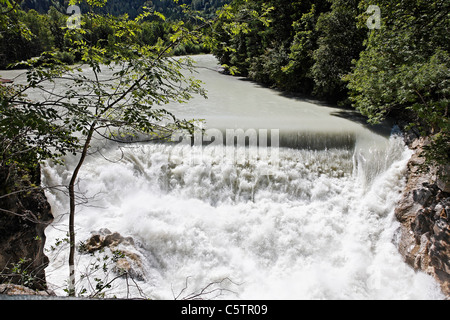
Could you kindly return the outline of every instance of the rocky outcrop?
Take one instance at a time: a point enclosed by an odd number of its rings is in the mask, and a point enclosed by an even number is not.
[[[137,252],[133,238],[129,237],[124,237],[117,232],[113,233],[108,229],[104,228],[92,234],[92,235],[87,241],[83,243],[80,249],[81,253],[89,253],[91,254],[106,248],[120,253],[120,257],[115,262],[115,266],[114,270],[117,274],[126,275],[138,280],[144,280],[144,271],[142,259]]]
[[[2,167],[0,171],[0,283],[23,285],[34,290],[45,290],[47,287],[45,273],[45,269],[48,264],[48,257],[44,254],[45,236],[44,230],[53,220],[51,209],[44,192],[40,187],[40,167],[36,168],[35,172],[24,173],[10,167]]]
[[[401,223],[401,229],[399,245],[400,252],[408,263],[417,270],[421,270],[435,277],[441,285],[443,293],[450,299],[450,230],[449,226],[450,204],[450,195],[445,186],[448,186],[448,180],[444,180],[437,168],[428,168],[427,172],[424,171],[424,158],[420,157],[427,142],[426,138],[415,139],[410,145],[414,153],[408,164],[407,184],[401,200],[398,205],[395,213],[397,218]]]

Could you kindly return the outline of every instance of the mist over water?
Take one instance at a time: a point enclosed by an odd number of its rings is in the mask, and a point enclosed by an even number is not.
[[[90,202],[78,208],[76,219],[77,240],[86,241],[92,233],[104,228],[133,238],[136,246],[124,248],[140,257],[142,274],[130,288],[125,279],[116,280],[107,294],[125,297],[144,294],[152,299],[173,299],[197,292],[211,283],[217,283],[209,297],[220,299],[443,299],[438,286],[432,278],[422,273],[417,273],[404,263],[395,244],[398,225],[394,216],[394,209],[403,188],[406,165],[411,154],[391,127],[375,133],[340,110],[312,102],[282,96],[277,92],[242,80],[217,73],[217,63],[212,56],[200,56],[197,77],[204,81],[210,99],[197,98],[184,106],[172,105],[173,112],[181,117],[206,119],[206,127],[221,130],[231,129],[280,130],[280,146],[276,163],[259,155],[234,164],[225,157],[227,146],[216,144],[193,147],[179,144],[142,144],[119,148],[116,144],[98,144],[100,153],[92,154],[82,169],[77,189]],[[55,223],[46,230],[49,263],[47,278],[51,288],[61,295],[68,275],[67,249],[51,250],[57,240],[65,237],[67,226],[68,199],[61,191],[49,190],[47,194],[55,215]],[[48,186],[66,184],[77,159],[68,158],[65,166],[43,166],[43,180]],[[85,272],[95,260],[95,256],[77,254],[77,275]],[[86,279],[77,286],[90,286]],[[253,148],[240,146],[248,152]]]

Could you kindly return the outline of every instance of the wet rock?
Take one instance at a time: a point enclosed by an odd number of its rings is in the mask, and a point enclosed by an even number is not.
[[[92,235],[82,246],[81,251],[92,253],[102,249],[106,247],[112,249],[120,245],[120,244],[134,246],[134,240],[130,237],[122,237],[118,232],[113,233],[107,229],[102,229]]]
[[[416,239],[419,244],[422,236],[426,233],[431,231],[432,224],[429,217],[430,213],[431,212],[427,209],[422,209],[418,211],[414,221],[412,224],[413,231]]]
[[[102,229],[97,232],[94,232],[90,238],[80,246],[80,251],[83,253],[88,253],[92,254],[103,249],[108,248],[114,252],[118,252],[119,258],[115,261],[114,271],[120,275],[129,276],[138,280],[144,280],[144,273],[142,259],[136,252],[135,243],[132,237],[124,237],[116,232],[112,233],[109,229]]]
[[[144,280],[144,275],[142,261],[138,255],[134,253],[125,251],[124,253],[124,258],[117,260],[116,265],[114,271],[119,274],[127,275],[134,279],[139,280]]]
[[[443,293],[450,299],[450,233],[449,225],[450,195],[437,181],[439,168],[430,167],[427,173],[423,169],[424,159],[420,155],[427,140],[418,139],[410,144],[415,152],[408,163],[407,182],[402,198],[396,207],[395,214],[401,225],[398,244],[399,251],[404,257],[406,262],[417,270],[423,271],[433,276],[441,285]]]
[[[121,244],[134,246],[134,240],[130,237],[123,237],[118,233],[113,233],[104,237],[104,246],[113,247],[115,247]]]
[[[423,188],[423,189],[414,190],[413,193],[413,197],[414,201],[422,205],[422,206],[426,206],[428,202],[431,198],[433,194],[431,190],[427,188]]]
[[[437,181],[437,185],[442,191],[446,193],[450,193],[450,165],[446,165],[446,166],[440,169],[438,174]]]

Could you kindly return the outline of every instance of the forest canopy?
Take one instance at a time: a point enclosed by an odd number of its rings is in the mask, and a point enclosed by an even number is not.
[[[144,7],[152,8],[169,18],[176,19],[182,18],[184,15],[181,5],[188,5],[194,10],[201,11],[206,15],[212,15],[225,4],[230,2],[230,0],[180,0],[178,1],[168,0],[108,0],[103,7],[90,8],[88,9],[103,14],[110,14],[116,16],[127,14],[129,17],[133,19],[143,12]],[[21,4],[21,8],[26,11],[33,9],[40,13],[47,13],[50,8],[53,7],[64,13],[68,6],[69,0],[41,0],[37,1],[33,0],[24,0]],[[85,5],[81,5],[83,12],[89,8]]]

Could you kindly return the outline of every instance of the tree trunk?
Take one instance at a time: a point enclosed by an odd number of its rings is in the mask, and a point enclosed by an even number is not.
[[[74,260],[76,247],[75,246],[75,213],[76,209],[75,194],[75,184],[78,177],[79,172],[86,158],[88,150],[89,149],[93,134],[95,130],[96,122],[95,120],[89,130],[83,149],[80,159],[72,175],[69,185],[70,208],[69,217],[69,239],[70,243],[69,260],[69,286],[68,290],[69,296],[75,296],[75,265]]]

